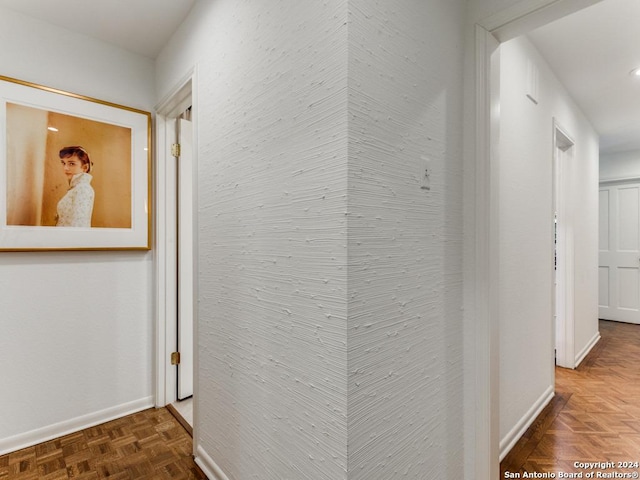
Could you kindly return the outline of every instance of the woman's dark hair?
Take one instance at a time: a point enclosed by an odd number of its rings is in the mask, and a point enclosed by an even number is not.
[[[89,173],[91,169],[92,163],[88,154],[84,148],[80,146],[68,146],[61,149],[58,156],[62,159],[71,157],[75,155],[81,161],[83,165],[87,165],[87,169],[86,172]]]

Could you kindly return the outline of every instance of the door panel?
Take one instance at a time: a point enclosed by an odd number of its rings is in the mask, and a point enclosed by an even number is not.
[[[183,119],[179,119],[179,133],[180,155],[178,162],[178,294],[178,347],[180,354],[180,362],[178,366],[178,399],[182,400],[193,395],[193,377],[194,373],[193,356],[194,290],[193,247],[194,243],[193,232],[193,156],[192,141],[193,135],[191,122]]]
[[[602,251],[608,251],[610,248],[610,222],[609,215],[610,207],[609,190],[600,190],[599,195],[599,249]]]
[[[634,323],[640,323],[640,184],[630,184],[613,184],[601,188],[600,195],[599,296],[599,316],[603,319]]]
[[[638,252],[639,243],[638,240],[638,216],[639,204],[638,187],[632,188],[618,188],[618,220],[617,224],[618,242],[618,252]]]
[[[618,267],[618,306],[620,309],[631,310],[638,310],[638,268]]]
[[[610,305],[609,271],[609,268],[600,266],[599,269],[599,306],[602,308],[608,308]]]

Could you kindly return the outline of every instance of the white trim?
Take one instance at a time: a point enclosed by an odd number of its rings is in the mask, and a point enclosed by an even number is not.
[[[170,181],[176,177],[172,172],[175,168],[174,162],[167,161],[167,149],[171,142],[169,131],[171,131],[171,120],[158,113],[156,117],[157,160],[156,165],[156,230],[157,234],[155,254],[156,280],[156,406],[161,407],[175,401],[176,381],[170,361],[170,353],[176,348],[176,332],[167,326],[175,324],[177,298],[173,294],[176,290],[176,236],[175,227],[171,228],[171,219],[175,218],[176,198],[175,185]]]
[[[193,337],[194,341],[193,350],[193,369],[194,373],[193,386],[193,453],[196,453],[199,446],[199,435],[200,429],[198,425],[199,415],[199,355],[199,311],[198,307],[199,289],[199,249],[198,182],[198,170],[199,166],[198,155],[198,131],[199,121],[198,116],[199,112],[198,103],[199,99],[197,87],[198,70],[196,65],[191,74],[191,93],[193,132],[193,176],[194,180],[193,189],[193,256],[194,260],[193,271],[194,278],[193,287],[194,304],[193,313]]]
[[[600,2],[604,0],[523,0],[508,8],[479,22],[482,26],[493,34],[501,43],[570,14]]]
[[[492,115],[497,115],[500,109],[492,108],[490,92],[492,82],[491,73],[496,70],[491,68],[492,54],[498,45],[494,37],[480,26],[476,26],[475,37],[475,86],[476,92],[475,115],[475,156],[472,167],[475,171],[475,198],[466,204],[474,208],[475,229],[472,233],[474,260],[474,288],[471,313],[474,317],[468,331],[473,336],[474,358],[471,374],[467,377],[472,384],[467,389],[472,392],[474,417],[472,424],[467,426],[474,431],[474,446],[470,454],[474,458],[467,461],[472,465],[473,473],[467,478],[488,479],[498,478],[499,473],[499,406],[498,399],[499,383],[498,318],[499,307],[498,290],[499,266],[497,261],[498,245],[498,189],[494,186],[498,176],[497,165],[491,155],[491,144],[497,140],[492,134],[490,127]],[[493,58],[499,62],[499,54]],[[465,261],[468,266],[473,262]]]
[[[163,99],[158,104],[154,110],[165,116],[172,116],[176,117],[190,106],[193,79],[195,74],[195,67],[189,71]]]
[[[599,181],[599,185],[619,184],[630,183],[636,183],[640,181],[640,176],[632,176],[630,177],[611,178],[605,179],[600,179]]]
[[[155,231],[154,246],[155,305],[154,305],[156,322],[155,329],[155,368],[154,372],[155,406],[160,407],[166,405],[165,392],[165,385],[166,367],[165,363],[159,360],[165,356],[165,332],[166,314],[164,306],[166,296],[165,291],[166,260],[164,256],[166,238],[165,223],[161,217],[160,208],[164,203],[161,193],[164,187],[160,188],[164,180],[164,174],[160,172],[159,151],[159,145],[165,141],[165,125],[160,116],[156,114],[156,129],[154,149],[156,161],[154,167],[154,193]]]
[[[211,480],[229,480],[222,470],[204,450],[202,447],[199,447],[195,455],[195,463],[200,467],[207,477]]]
[[[143,398],[99,411],[91,413],[33,430],[0,440],[0,455],[12,452],[60,437],[131,414],[150,408],[154,407],[154,400],[153,396]]]
[[[515,426],[500,442],[500,461],[502,461],[522,436],[553,398],[555,394],[553,385],[550,385],[545,391],[539,399],[532,406]]]
[[[575,359],[575,367],[577,368],[584,359],[593,348],[597,344],[601,338],[600,332],[598,330],[596,333],[588,343],[577,355]]]

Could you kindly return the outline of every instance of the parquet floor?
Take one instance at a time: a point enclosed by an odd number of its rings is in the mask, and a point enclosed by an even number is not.
[[[593,472],[593,478],[638,478],[639,469],[633,465],[629,468],[620,467],[616,462],[640,462],[640,326],[600,320],[600,331],[602,338],[576,370],[556,368],[556,396],[503,461],[501,465],[501,478],[534,478],[523,473],[555,473],[556,477],[546,478],[591,478],[586,475]],[[590,469],[575,466],[575,462],[614,462],[614,466],[606,466]],[[559,472],[584,475],[573,477],[561,477]],[[604,476],[608,474],[617,474],[629,473],[631,477]],[[512,472],[521,475],[509,477],[506,472]]]
[[[108,478],[112,480],[150,479],[207,479],[192,459],[192,438],[167,409],[151,409],[84,430],[0,457],[0,480],[61,480],[74,479],[83,480]]]

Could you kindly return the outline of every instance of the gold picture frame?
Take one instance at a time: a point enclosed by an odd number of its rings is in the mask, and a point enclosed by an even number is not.
[[[0,251],[65,250],[149,250],[151,245],[151,114],[144,111],[0,75]]]

